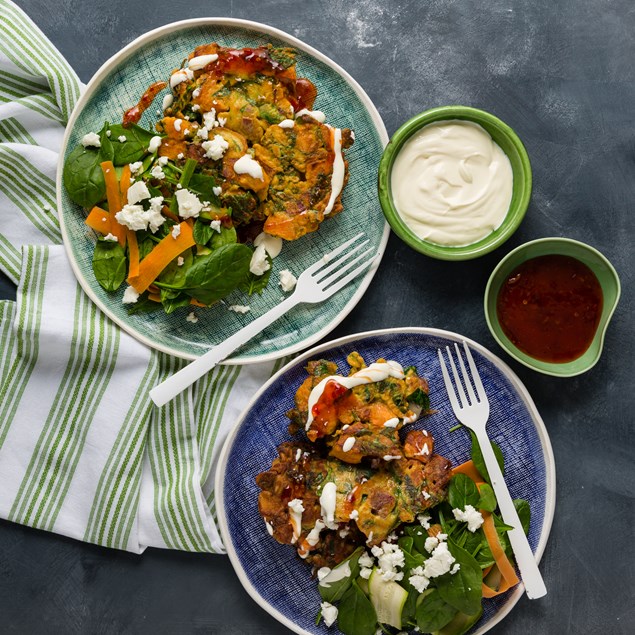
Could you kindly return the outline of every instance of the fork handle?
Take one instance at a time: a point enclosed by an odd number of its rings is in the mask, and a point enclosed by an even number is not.
[[[156,386],[149,393],[152,400],[158,406],[163,406],[226,358],[242,345],[258,334],[301,301],[294,293],[275,307],[240,330]]]
[[[547,590],[527,538],[523,530],[522,525],[508,489],[505,483],[502,473],[488,437],[484,429],[474,430],[477,437],[484,460],[490,477],[490,481],[495,493],[503,521],[514,528],[507,533],[509,538],[527,595],[531,599],[537,599],[547,594]]]

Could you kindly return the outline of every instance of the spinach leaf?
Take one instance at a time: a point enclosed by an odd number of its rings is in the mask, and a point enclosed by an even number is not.
[[[458,612],[456,608],[446,602],[441,596],[437,589],[431,589],[425,596],[417,607],[416,614],[417,625],[421,631],[425,633],[437,631],[449,623]]]
[[[359,575],[359,566],[358,561],[364,550],[361,546],[352,553],[353,554],[336,566],[332,571],[339,572],[348,567],[350,574],[330,583],[328,581],[328,576],[318,584],[318,590],[323,600],[332,603],[339,601],[349,589],[352,583]]]
[[[528,534],[530,525],[531,513],[529,504],[526,500],[522,499],[514,499],[513,502],[519,517],[524,533]]]
[[[208,203],[219,204],[219,198],[214,194],[213,189],[216,185],[216,181],[214,177],[210,175],[199,173],[194,173],[189,180],[188,189],[204,198]]]
[[[477,508],[480,498],[479,491],[473,480],[464,474],[458,473],[452,477],[448,491],[448,500],[450,505],[453,509],[458,508],[462,510],[469,504]]]
[[[216,249],[224,245],[228,244],[232,244],[237,242],[237,235],[235,227],[224,228],[226,227],[221,227],[220,233],[214,231],[211,242],[211,248]]]
[[[78,145],[70,154],[65,162],[63,172],[63,182],[68,194],[72,201],[85,208],[91,208],[106,197],[106,191],[105,182],[101,168],[99,163],[109,159],[100,153],[100,149]]]
[[[407,396],[407,401],[415,404],[421,407],[423,412],[427,412],[430,408],[430,404],[429,395],[419,388],[417,388],[414,392]]]
[[[149,142],[155,134],[135,124],[125,128],[120,124],[115,124],[108,127],[111,133],[110,138],[114,151],[113,160],[114,165],[120,166],[137,161],[142,158],[146,152]],[[122,136],[126,137],[126,141],[122,143],[118,138]]]
[[[402,609],[401,620],[402,618],[402,626],[412,623],[415,619],[417,606],[417,602],[420,596],[419,592],[406,581],[404,585],[409,587],[408,591],[408,595]]]
[[[158,310],[163,307],[161,303],[150,300],[147,296],[141,297],[136,303],[128,305],[127,311],[129,315],[132,315],[140,313],[147,313],[152,312]]]
[[[428,537],[427,531],[421,526],[412,525],[408,525],[405,529],[405,534],[413,539],[413,544],[414,548],[420,553],[427,553],[425,550],[425,542]]]
[[[460,612],[472,615],[478,612],[481,608],[482,588],[482,573],[479,565],[473,556],[449,539],[448,548],[460,567],[458,571],[454,574],[447,573],[437,579],[437,587],[441,598]]]
[[[196,243],[202,246],[205,246],[211,240],[214,233],[216,233],[211,227],[209,223],[206,223],[198,219],[195,222],[193,229],[193,236]]]
[[[102,161],[113,160],[114,155],[114,151],[112,142],[108,135],[106,134],[109,126],[108,122],[106,122],[103,127],[99,134],[100,136],[100,142],[101,146],[99,152],[102,157]]]
[[[190,305],[190,297],[184,294],[177,294],[172,297],[164,297],[162,291],[161,296],[161,303],[163,307],[166,314],[169,314],[175,311],[176,309]]]
[[[248,276],[252,252],[250,248],[242,244],[230,244],[221,247],[210,254],[195,259],[191,267],[187,270],[184,286],[184,290],[191,296],[208,305],[222,298],[242,284]]]
[[[497,505],[497,501],[493,490],[491,486],[486,483],[482,484],[479,490],[480,498],[477,509],[486,510],[484,511],[492,512],[496,509]]]
[[[472,442],[471,451],[471,456],[476,468],[487,483],[491,484],[489,476],[478,441],[475,434],[471,431],[470,432]],[[491,441],[491,445],[495,455],[501,471],[504,475],[504,458],[502,452],[497,444]]]
[[[193,261],[193,252],[189,249],[180,255],[183,259],[183,265],[178,266],[178,258],[173,259],[163,270],[157,280],[158,285],[163,291],[168,289],[160,287],[162,284],[169,285],[171,290],[176,291],[175,298],[185,284],[187,272]]]
[[[360,588],[357,582],[353,581],[351,586],[342,598],[339,606],[338,621],[338,628],[346,635],[374,635],[377,627],[377,617],[376,612],[371,602]]]
[[[261,294],[268,284],[272,270],[272,258],[267,254],[267,258],[270,266],[268,270],[263,273],[262,275],[258,276],[249,271],[247,277],[241,285],[239,288],[250,296],[256,293]]]
[[[100,240],[96,243],[92,263],[92,267],[98,282],[105,290],[111,292],[117,290],[125,278],[126,274],[126,258],[123,248],[115,241],[110,241]]]

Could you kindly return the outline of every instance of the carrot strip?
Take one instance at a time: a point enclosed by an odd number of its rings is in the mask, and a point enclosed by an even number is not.
[[[161,301],[161,296],[158,294],[154,293],[150,293],[148,296],[148,299],[154,302],[160,303]]]
[[[120,190],[121,200],[122,206],[126,204],[127,200],[127,192],[131,184],[131,172],[130,165],[126,164],[123,168],[119,186]]]
[[[139,273],[139,250],[138,243],[135,231],[127,229],[126,233],[127,237],[128,248],[129,264],[128,279],[133,279],[138,277]]]
[[[501,574],[504,581],[502,585],[497,589],[493,589],[483,583],[483,597],[492,597],[502,593],[519,583],[519,580],[513,566],[507,557],[500,543],[492,515],[487,512],[482,512],[484,520],[483,527],[484,533],[493,556],[497,567]]]
[[[105,210],[95,205],[85,220],[85,224],[94,230],[104,235],[110,234],[111,221],[110,214]]]
[[[205,304],[201,302],[195,298],[191,298],[190,301],[190,305],[196,306],[199,307],[207,308],[208,305]]]
[[[476,468],[474,462],[470,460],[453,468],[452,472],[455,474],[461,473],[467,476],[477,483],[483,481],[482,477]]]
[[[111,161],[105,161],[100,164],[103,173],[106,186],[106,192],[111,221],[110,233],[117,237],[120,244],[124,247],[126,239],[125,228],[116,221],[115,214],[122,209],[120,191],[114,166]]]
[[[158,243],[150,253],[140,262],[139,269],[139,273],[137,278],[127,280],[135,289],[139,293],[144,293],[168,264],[175,258],[189,248],[195,245],[192,229],[185,221],[180,224],[180,234],[175,238],[170,233]]]
[[[175,214],[171,212],[167,206],[162,207],[162,214],[175,222],[180,222],[179,219],[178,215]]]

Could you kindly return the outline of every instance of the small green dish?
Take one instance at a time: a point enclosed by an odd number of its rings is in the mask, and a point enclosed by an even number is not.
[[[572,377],[586,372],[596,364],[601,356],[606,329],[616,308],[621,292],[621,287],[618,275],[611,263],[598,251],[592,247],[581,242],[566,238],[550,237],[532,241],[519,246],[504,257],[491,274],[486,287],[484,301],[485,316],[490,331],[501,347],[512,357],[529,368],[545,374],[560,377]],[[501,287],[516,268],[527,260],[544,255],[561,255],[573,257],[588,266],[598,278],[603,294],[603,311],[595,335],[589,347],[581,357],[567,363],[551,363],[538,360],[519,350],[504,333],[499,322],[497,312],[497,299]]]
[[[526,150],[520,139],[510,127],[492,114],[471,107],[461,106],[444,106],[425,111],[404,123],[395,133],[384,151],[379,167],[378,190],[379,198],[385,216],[393,231],[408,245],[419,252],[438,259],[455,261],[472,259],[490,252],[504,243],[520,225],[528,206],[532,188],[532,175],[530,163]],[[401,149],[411,136],[427,125],[446,120],[465,120],[478,124],[484,128],[507,155],[511,163],[513,174],[513,193],[508,213],[500,227],[476,243],[458,247],[437,244],[419,238],[403,221],[394,205],[391,188],[391,172],[394,161]]]

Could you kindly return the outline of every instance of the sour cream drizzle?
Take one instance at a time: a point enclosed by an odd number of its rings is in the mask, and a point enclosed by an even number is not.
[[[442,245],[459,246],[473,244],[499,227],[507,214],[512,197],[513,177],[511,164],[507,156],[482,127],[469,121],[447,120],[427,125],[406,142],[395,160],[391,175],[391,186],[396,209],[406,225],[420,238]]]
[[[331,212],[337,198],[341,192],[344,183],[345,169],[344,161],[342,156],[341,139],[341,129],[337,128],[333,130],[333,142],[335,155],[331,180],[331,191],[329,200],[324,212],[325,216]]]
[[[374,363],[350,376],[346,377],[338,375],[329,376],[325,378],[313,388],[309,396],[308,403],[308,418],[304,429],[309,430],[313,419],[312,409],[321,397],[328,382],[333,381],[346,388],[351,389],[357,386],[382,381],[390,377],[401,379],[405,376],[401,365],[395,361],[385,361],[387,362]]]

